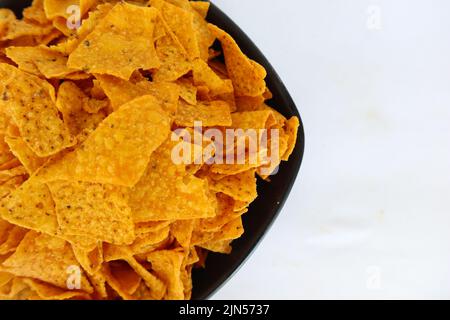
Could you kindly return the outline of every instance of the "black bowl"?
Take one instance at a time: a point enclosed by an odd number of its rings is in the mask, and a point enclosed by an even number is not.
[[[248,212],[243,217],[245,232],[241,238],[233,242],[233,250],[230,255],[212,254],[208,256],[206,269],[193,270],[193,299],[207,299],[223,285],[231,277],[250,255],[265,234],[280,212],[290,192],[300,168],[304,152],[304,134],[303,125],[300,120],[300,125],[296,147],[288,162],[283,162],[277,175],[271,176],[271,182],[258,181],[258,190],[259,196],[251,205]],[[267,84],[273,95],[273,99],[268,103],[273,107],[287,117],[296,116],[300,118],[299,113],[290,95],[279,77],[271,65],[260,51],[242,30],[227,16],[212,3],[207,20],[228,32],[236,41],[244,53],[265,67],[267,71]],[[0,7],[8,7],[15,11],[19,18],[23,9],[28,6],[32,1],[0,0]]]

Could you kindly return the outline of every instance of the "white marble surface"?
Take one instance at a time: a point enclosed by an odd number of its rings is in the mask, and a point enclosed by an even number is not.
[[[307,147],[300,175],[282,214],[255,253],[237,274],[212,298],[219,299],[410,298],[450,298],[450,15],[450,1],[443,0],[214,0],[216,4],[246,31],[273,64],[298,104],[305,126]]]

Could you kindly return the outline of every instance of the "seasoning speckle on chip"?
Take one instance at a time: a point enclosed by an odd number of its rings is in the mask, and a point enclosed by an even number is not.
[[[106,300],[191,299],[193,284],[191,275],[194,268],[208,267],[207,252],[231,254],[234,241],[245,233],[242,216],[257,197],[258,176],[267,181],[271,173],[294,152],[299,121],[296,117],[286,118],[266,103],[271,94],[265,83],[266,72],[263,67],[245,55],[231,36],[221,29],[207,22],[208,2],[181,0],[121,1],[112,0],[35,0],[19,20],[9,9],[0,9],[0,299],[57,300],[101,299]],[[81,19],[74,28],[69,8],[73,5],[79,6]],[[226,135],[240,131],[251,134],[253,129],[256,139]],[[259,145],[266,136],[270,146]],[[256,162],[250,162],[255,152],[259,155]],[[253,142],[257,143],[257,151],[250,147]],[[239,154],[243,162],[234,162]]]

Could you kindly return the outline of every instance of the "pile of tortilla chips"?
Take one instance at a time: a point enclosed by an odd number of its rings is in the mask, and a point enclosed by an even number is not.
[[[182,128],[192,133],[194,121],[201,120],[206,128],[280,129],[279,161],[287,161],[295,146],[299,120],[295,117],[288,120],[264,102],[272,97],[265,83],[266,72],[263,67],[243,54],[234,40],[224,31],[206,21],[208,2],[182,0],[118,1],[84,0],[35,0],[19,21],[9,9],[0,9],[0,299],[189,299],[192,291],[191,270],[196,267],[204,267],[208,251],[230,254],[232,241],[243,234],[242,216],[257,196],[256,176],[267,179],[261,170],[265,163],[226,164],[199,162],[188,164],[172,162],[171,153],[176,143],[171,138],[171,131]],[[78,26],[67,8],[72,5],[77,5],[82,18]]]

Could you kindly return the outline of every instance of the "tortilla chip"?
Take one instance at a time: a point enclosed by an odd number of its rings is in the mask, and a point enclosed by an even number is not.
[[[16,226],[13,225],[8,231],[6,241],[4,242],[0,245],[0,255],[5,255],[10,253],[16,251],[17,247],[25,236],[29,230]]]
[[[223,226],[232,220],[238,217],[238,215],[234,210],[235,200],[231,197],[221,193],[216,194],[217,202],[217,216],[210,218],[200,219],[195,229],[204,232],[216,232],[220,230]]]
[[[64,56],[59,52],[45,46],[38,46],[36,47],[7,47],[6,52],[7,56],[17,64],[21,70],[32,73],[39,76],[42,74],[45,78],[63,78],[78,71],[67,67],[67,57]]]
[[[203,15],[193,8],[188,0],[165,0],[168,2],[193,14],[193,22],[201,58],[206,61],[208,58],[208,51],[209,47],[214,43],[215,37],[211,33],[208,28],[207,22],[203,17]]]
[[[37,295],[37,296],[43,300],[89,300],[90,296],[85,292],[77,290],[65,290],[55,286],[47,284],[45,282],[27,278],[22,279]]]
[[[186,102],[191,105],[196,105],[197,103],[197,89],[195,85],[189,79],[185,78],[180,78],[177,82],[180,88],[180,97]]]
[[[161,230],[164,229],[169,226],[172,222],[171,220],[166,220],[168,221],[152,221],[137,223],[135,225],[135,229],[136,235],[143,235],[146,233],[153,233]]]
[[[35,63],[33,61],[30,55],[31,51],[36,51],[34,47],[9,47],[5,49],[6,56],[17,64],[19,69],[26,72],[31,73],[35,75],[40,76],[41,74]],[[32,50],[27,50],[30,49]]]
[[[24,278],[19,277],[15,277],[8,282],[3,288],[0,288],[0,299],[11,300],[39,300],[39,298],[35,292],[29,288],[29,286],[24,282]]]
[[[184,267],[181,271],[181,279],[183,286],[184,299],[188,299],[187,300],[191,299],[192,293],[192,275],[191,277],[192,271],[192,265]]]
[[[18,188],[26,179],[26,177],[24,176],[17,176],[12,178],[0,185],[0,199],[2,199]]]
[[[67,18],[71,15],[70,10],[68,13],[68,8],[73,5],[79,6],[81,17],[85,13],[99,1],[97,0],[43,0],[44,4],[44,8],[46,15],[48,19],[53,19],[57,17],[62,17]]]
[[[157,101],[152,96],[143,96],[128,103],[105,119],[78,149],[59,160],[42,169],[39,173],[40,178],[45,181],[58,180],[68,180],[112,184],[124,186],[133,186],[139,181],[147,166],[151,154],[166,138],[169,132],[169,118],[158,105]]]
[[[57,224],[56,215],[54,209],[54,204],[49,190],[47,186],[37,181],[33,178],[31,178],[7,197],[1,200],[0,205],[0,216],[11,223],[26,228],[46,233],[51,235],[55,235],[57,230]]]
[[[188,58],[192,60],[199,57],[200,53],[194,27],[193,14],[190,12],[169,3],[163,0],[151,0],[150,2],[152,6],[160,10],[162,17],[166,22],[168,26],[180,42],[186,51]]]
[[[179,88],[176,84],[165,82],[150,82],[146,80],[133,84],[132,82],[123,80],[112,76],[100,75],[96,75],[101,87],[110,100],[114,110],[116,110],[126,103],[141,96],[151,94],[159,101],[162,108],[170,115],[174,115],[178,107],[178,100],[180,93]]]
[[[154,47],[152,39],[154,26],[154,22],[157,17],[157,9],[136,6],[124,3],[119,3],[100,21],[94,29],[76,49],[70,54],[67,65],[68,67],[93,73],[114,75],[125,80],[129,79],[134,71],[138,69],[150,69],[159,67],[160,63]]]
[[[96,114],[101,110],[108,107],[109,103],[109,102],[105,100],[96,99],[92,98],[94,99],[86,99],[82,106],[85,112],[92,114]]]
[[[21,137],[5,137],[5,141],[8,145],[10,149],[13,153],[20,161],[30,175],[32,174],[44,164],[48,159],[47,157],[42,158],[37,156],[28,146],[25,142]]]
[[[181,247],[189,249],[190,246],[192,233],[194,228],[195,222],[194,220],[179,220],[181,221],[176,221],[172,224],[170,228],[170,232],[180,245]]]
[[[103,266],[103,273],[107,282],[123,299],[128,300],[133,300],[132,296],[138,288],[141,282],[142,278],[129,266],[127,262],[119,260],[113,261],[107,265]]]
[[[217,181],[213,180],[210,181],[210,188],[215,191],[223,193],[231,197],[236,200],[248,202],[253,201],[257,196],[256,185],[255,170],[250,170],[245,172],[234,175],[227,176]]]
[[[236,96],[250,96],[252,97],[261,95],[265,92],[266,84],[264,80],[266,76],[266,71],[262,66],[247,57],[241,50],[233,38],[223,30],[209,23],[209,27],[211,31],[218,39],[221,43],[225,58],[226,65],[228,73],[233,83]]]
[[[212,97],[216,97],[224,94],[233,93],[233,85],[231,80],[223,80],[209,67],[207,63],[200,59],[193,60],[193,76],[194,82],[196,86],[204,86],[208,87],[209,91],[209,95]]]
[[[47,282],[61,288],[67,288],[68,276],[68,268],[72,266],[79,266],[68,243],[60,239],[32,231],[30,231],[24,238],[15,252],[7,260],[3,262],[2,267],[8,272],[17,276],[30,277]],[[81,287],[80,289],[88,293],[92,292],[92,288],[89,283],[86,277],[81,273],[81,277],[80,281]]]
[[[201,121],[203,126],[207,127],[216,126],[230,126],[232,122],[231,119],[231,115],[229,107],[227,103],[222,101],[213,101],[209,102],[199,102],[196,106],[181,102],[175,119],[175,123],[180,126],[194,127],[194,121]]]
[[[18,166],[13,168],[5,170],[0,170],[0,183],[1,183],[5,182],[14,177],[18,176],[27,175],[27,172],[24,166]]]
[[[5,64],[0,64],[0,89],[2,92],[3,102],[7,107],[20,131],[21,135],[27,144],[38,156],[43,157],[58,153],[63,149],[73,145],[73,141],[67,128],[59,117],[57,109],[53,101],[54,94],[48,83],[34,76],[25,73],[12,66]]]
[[[163,228],[156,230],[152,232],[148,232],[137,237],[133,243],[130,248],[134,254],[143,254],[147,253],[160,246],[161,243],[166,240],[169,236],[170,227],[168,226]]]
[[[125,260],[135,271],[138,274],[142,277],[146,285],[150,291],[150,296],[154,299],[162,299],[166,291],[166,285],[149,271],[150,266],[144,264],[144,265],[137,261],[132,255],[133,254],[130,249],[126,247],[112,246],[105,246],[105,261]]]
[[[244,230],[242,223],[242,219],[239,215],[238,217],[225,224],[219,231],[215,232],[203,232],[198,230],[194,230],[192,237],[192,244],[200,246],[201,244],[206,243],[221,241],[229,240],[233,240],[239,238],[243,234]]]
[[[84,19],[80,27],[76,31],[76,35],[68,38],[64,41],[56,45],[52,48],[66,55],[68,55],[74,51],[85,39],[94,29],[97,24],[106,16],[113,6],[111,3],[105,3],[97,6],[95,11],[89,12],[88,18]]]
[[[282,160],[287,161],[294,150],[296,144],[298,131],[299,124],[299,120],[297,117],[293,117],[286,121],[285,127],[286,133],[287,134],[289,138],[287,144],[288,145],[286,150],[282,156]]]
[[[7,12],[3,11],[4,15],[1,20],[6,20],[6,33],[0,37],[0,41],[9,40],[15,40],[19,41],[28,40],[28,42],[34,42],[36,45],[42,42],[43,37],[51,33],[53,26],[51,25],[39,25],[22,20],[17,20],[11,18]],[[18,45],[18,42],[13,41],[9,44],[14,45]]]
[[[99,241],[103,241],[116,244],[129,244],[133,242],[134,238],[134,225],[131,217],[131,213],[127,203],[127,189],[110,185],[104,185],[84,182],[52,181],[48,185],[56,205],[56,210],[59,227],[63,234],[76,235],[88,237]]]
[[[279,166],[282,160],[283,155],[286,153],[288,146],[289,140],[289,136],[281,133],[281,136],[277,136],[276,140],[271,138],[268,142],[268,145],[270,145],[268,152],[268,159],[269,159],[268,163],[258,168],[257,167],[257,172],[262,178],[266,180],[268,176],[274,174]],[[274,154],[274,151],[278,151],[278,154]]]
[[[190,4],[193,9],[204,19],[206,19],[210,7],[210,3],[205,1],[190,1]]]
[[[46,16],[45,13],[43,5],[43,0],[33,0],[32,6],[28,7],[23,10],[23,14],[24,20],[30,22],[40,24],[45,24],[49,23],[49,21]]]
[[[208,186],[206,180],[186,175],[184,164],[175,164],[172,160],[172,151],[176,142],[168,140],[153,153],[146,171],[141,179],[132,189],[130,193],[130,204],[135,222],[168,220],[179,219],[187,219],[211,217],[215,215],[215,207],[208,192]]]
[[[108,294],[106,284],[106,280],[104,276],[101,271],[100,271],[93,275],[87,275],[90,282],[94,289],[94,291],[92,295],[93,299],[104,299],[108,298]]]
[[[164,297],[167,300],[180,300],[184,299],[183,284],[181,278],[181,267],[183,260],[184,256],[183,252],[176,250],[163,250],[150,253],[147,257],[148,261],[152,263],[152,269],[157,275],[160,278],[167,284],[167,292]]]
[[[4,37],[8,31],[12,22],[16,21],[15,13],[11,10],[6,8],[0,8],[0,37]]]
[[[199,245],[199,247],[206,249],[206,250],[218,253],[226,254],[230,254],[232,250],[231,243],[234,240],[221,240],[217,241],[208,241]]]
[[[157,31],[160,33],[164,32],[164,36],[157,39],[155,45],[157,54],[161,63],[158,69],[154,70],[152,74],[153,80],[157,82],[166,81],[175,81],[189,72],[192,68],[191,63],[185,49],[167,25],[165,21],[162,20],[162,17],[159,17],[159,23],[156,28],[163,31]]]
[[[101,270],[102,265],[103,261],[103,251],[101,243],[95,247],[92,251],[89,251],[77,246],[72,245],[72,249],[76,258],[79,263],[88,274],[92,276]]]

